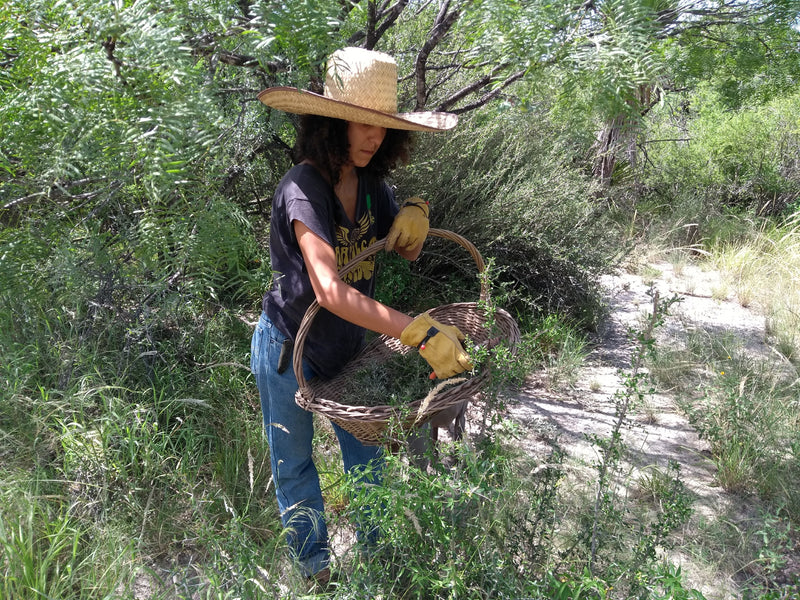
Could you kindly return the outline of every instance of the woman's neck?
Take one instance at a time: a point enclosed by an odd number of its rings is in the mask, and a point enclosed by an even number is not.
[[[334,187],[335,192],[351,221],[355,221],[358,187],[358,175],[354,165],[347,165],[341,169],[339,181]]]

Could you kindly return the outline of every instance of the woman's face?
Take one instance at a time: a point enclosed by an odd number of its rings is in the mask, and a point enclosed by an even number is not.
[[[386,128],[377,126],[352,122],[348,122],[349,157],[352,164],[357,167],[364,167],[368,165],[373,156],[381,146],[386,134]]]

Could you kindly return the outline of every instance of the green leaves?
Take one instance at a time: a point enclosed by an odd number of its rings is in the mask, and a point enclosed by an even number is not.
[[[136,177],[155,198],[164,195],[185,173],[187,166],[209,147],[218,133],[210,98],[199,84],[204,74],[194,68],[194,59],[181,42],[168,14],[154,13],[143,3],[110,6],[81,2],[57,5],[58,11],[36,13],[32,8],[15,27],[5,22],[7,38],[28,40],[33,35],[39,42],[26,49],[36,58],[14,61],[2,91],[3,99],[0,116],[6,170],[17,177],[8,186],[23,186],[16,194],[85,178]],[[30,29],[28,23],[36,24],[36,30]]]
[[[337,33],[342,24],[339,17],[340,4],[325,0],[294,0],[293,2],[280,4],[262,1],[254,4],[251,10],[260,28],[269,30],[269,37],[262,39],[258,46],[259,50],[266,47],[268,41],[273,56],[286,57],[299,68],[299,72],[293,73],[289,83],[306,87],[311,71],[315,68],[342,42]]]
[[[620,114],[638,114],[640,105],[638,94],[641,87],[655,84],[661,74],[661,66],[655,51],[661,26],[653,6],[649,3],[636,0],[607,0],[597,5],[597,12],[588,13],[577,26],[581,34],[568,61],[572,66],[572,73],[567,75],[563,98],[584,97],[593,104],[594,112],[604,119],[612,118]]]

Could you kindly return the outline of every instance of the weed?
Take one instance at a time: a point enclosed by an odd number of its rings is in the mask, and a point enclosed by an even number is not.
[[[624,523],[627,510],[619,504],[614,476],[619,470],[625,449],[622,437],[622,430],[632,412],[643,405],[645,396],[652,391],[647,387],[648,375],[644,369],[645,361],[655,354],[655,330],[662,325],[671,305],[679,300],[676,296],[660,303],[658,292],[650,289],[654,307],[642,330],[629,330],[629,336],[637,343],[629,371],[619,371],[623,386],[614,396],[615,418],[609,437],[593,435],[588,437],[599,450],[599,458],[594,465],[598,473],[593,505],[588,530],[583,533],[589,555],[586,566],[591,573],[598,573],[601,567],[601,558],[605,557],[605,569],[620,570],[620,585],[626,586],[630,595],[641,596],[665,583],[664,574],[657,566],[657,548],[669,548],[669,535],[678,527],[684,524],[692,513],[692,500],[680,478],[680,466],[673,461],[668,465],[669,475],[642,479],[642,484],[647,484],[655,507],[655,517],[639,523],[629,556],[623,557],[613,531],[620,528],[630,530]],[[677,578],[675,588],[685,591]]]
[[[633,552],[633,564],[649,565],[655,562],[657,558],[657,548],[670,548],[669,536],[672,532],[687,522],[693,511],[692,507],[693,499],[680,478],[680,465],[674,461],[669,461],[667,474],[662,473],[657,481],[651,480],[651,495],[656,511],[656,518],[648,524],[640,526],[639,540]]]
[[[3,574],[0,590],[1,597],[25,600],[34,600],[42,597],[88,599],[108,596],[130,574],[125,567],[132,557],[132,545],[124,541],[107,539],[104,532],[71,513],[69,505],[60,501],[57,491],[51,482],[45,481],[46,474],[39,472],[23,483],[22,473],[18,474],[14,481],[4,480],[0,509],[0,570]],[[29,488],[27,494],[17,494],[20,484]],[[4,478],[11,474],[3,472]]]
[[[713,286],[711,290],[711,298],[719,302],[725,301],[728,299],[730,292],[727,284],[723,283],[718,285]]]
[[[534,351],[544,368],[550,385],[554,388],[574,385],[588,353],[588,343],[585,337],[563,318],[556,315],[548,315],[535,324],[535,336],[531,341]]]
[[[640,270],[640,274],[643,280],[646,285],[652,285],[654,281],[661,276],[663,272],[652,265],[647,264],[642,266]]]
[[[439,464],[431,474],[410,465],[396,457],[388,457],[381,486],[355,487],[351,509],[355,514],[371,513],[380,534],[374,542],[352,557],[352,573],[349,588],[364,590],[366,595],[405,598],[520,597],[527,580],[546,557],[555,513],[556,487],[561,476],[557,455],[543,469],[532,469],[527,477],[521,479],[506,451],[487,438],[473,450],[462,444],[457,446],[459,468],[451,469]]]

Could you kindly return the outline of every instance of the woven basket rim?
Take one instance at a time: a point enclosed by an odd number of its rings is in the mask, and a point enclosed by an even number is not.
[[[411,414],[417,412],[426,398],[415,399],[402,407],[387,404],[370,406],[349,405],[330,398],[320,398],[316,390],[317,387],[335,382],[349,374],[349,370],[366,361],[365,356],[377,348],[391,343],[392,338],[382,335],[373,340],[349,362],[345,370],[332,380],[321,381],[317,379],[311,380],[303,390],[298,390],[298,403],[305,409],[314,412],[322,412],[327,416],[335,416],[344,420],[352,420],[357,414],[360,421],[382,422],[393,416],[400,416],[406,411]],[[445,385],[432,399],[422,418],[460,402],[472,398],[476,389],[482,384],[488,373],[485,367],[481,372],[449,386]],[[519,332],[516,323],[509,313],[502,309],[497,309],[497,316],[507,324],[508,336],[500,341],[507,343],[511,352],[515,352],[519,337]],[[461,302],[444,305],[431,309],[431,313],[437,316],[448,311],[470,310],[477,314],[481,309],[480,303]],[[468,337],[475,332],[464,332]],[[304,392],[310,389],[311,395]],[[441,380],[446,384],[448,380]]]
[[[298,384],[301,389],[308,386],[303,372],[303,351],[305,340],[314,319],[320,309],[319,302],[315,299],[309,306],[300,323],[295,339],[293,355],[293,366]],[[470,254],[477,267],[478,273],[482,273],[486,268],[485,263],[479,251],[469,240],[458,234],[447,230],[431,228],[428,233],[428,237],[440,237],[454,242],[465,248]],[[377,241],[359,253],[338,271],[339,277],[343,278],[369,257],[370,257],[386,247],[386,238]],[[485,279],[481,278],[480,301],[489,301],[489,292]]]

